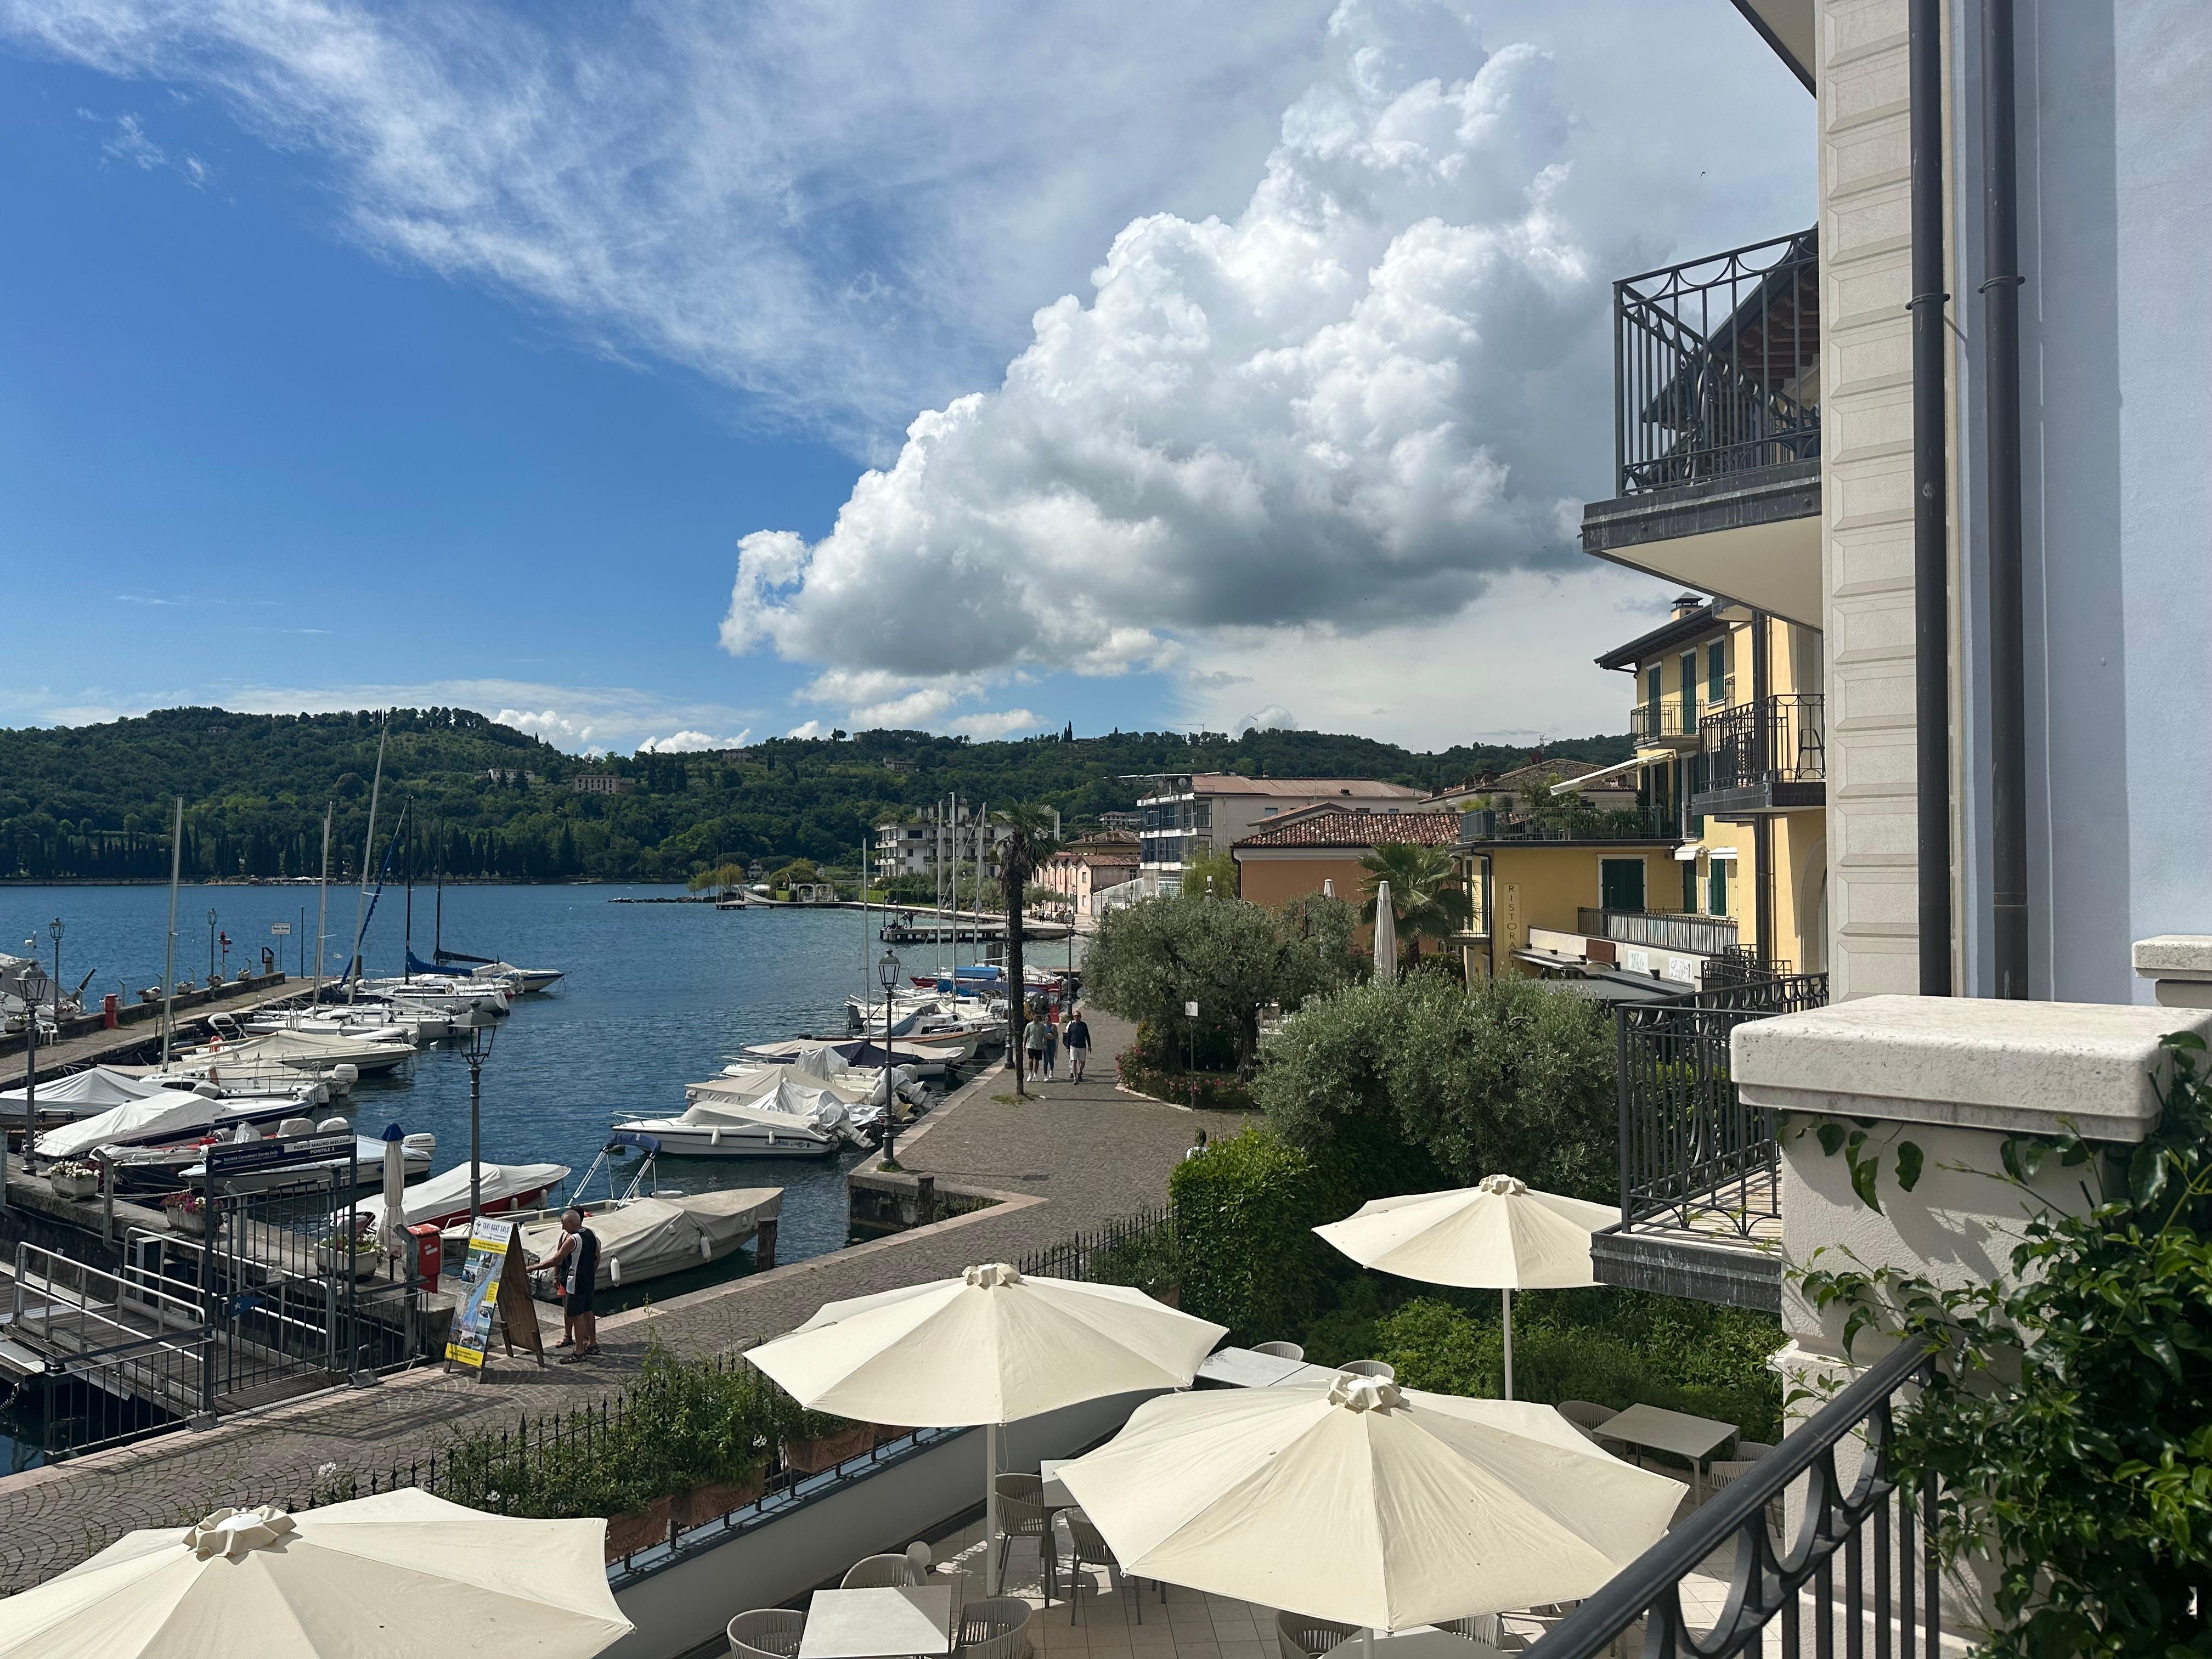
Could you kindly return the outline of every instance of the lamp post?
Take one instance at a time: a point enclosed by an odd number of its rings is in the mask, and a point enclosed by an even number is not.
[[[884,1049],[883,1066],[885,1121],[884,1170],[895,1171],[900,1168],[896,1158],[896,1136],[897,1123],[890,1053],[891,993],[901,970],[900,960],[894,951],[887,948],[878,965],[878,976],[884,993]]]
[[[53,970],[53,1006],[58,1040],[61,1015],[60,998],[63,991],[60,968],[60,947],[65,930],[64,921],[57,916],[50,924],[48,932],[52,943]]]
[[[217,921],[217,910],[211,907],[206,914],[209,929],[209,957],[208,981],[212,984],[216,969],[216,932]]]
[[[495,1042],[495,1031],[481,1023],[481,1002],[473,1002],[469,1006],[472,1023],[462,1053],[470,1068],[470,1218],[471,1235],[481,1210],[480,1088],[482,1070]]]
[[[21,982],[26,1013],[27,1057],[25,1127],[22,1162],[25,1175],[35,1174],[36,1108],[35,1095],[40,1012],[39,1004],[46,991],[46,975],[35,962],[35,939],[26,939],[26,950],[33,953],[33,959],[27,968]]]

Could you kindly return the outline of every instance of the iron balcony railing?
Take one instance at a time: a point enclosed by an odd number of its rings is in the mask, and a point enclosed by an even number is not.
[[[1657,702],[1638,704],[1632,708],[1630,719],[1631,737],[1642,743],[1662,739],[1695,738],[1700,731],[1696,705],[1685,703],[1677,697]]]
[[[1778,1212],[1779,1155],[1773,1111],[1742,1103],[1730,1078],[1730,1038],[1735,1029],[1747,1021],[1826,1006],[1827,975],[1778,975],[1616,1009],[1620,1190],[1623,1224],[1716,1228],[1747,1237]]]
[[[1504,842],[1639,842],[1668,841],[1675,838],[1672,820],[1657,811],[1627,809],[1611,811],[1588,809],[1546,820],[1511,817],[1503,810],[1480,809],[1462,813],[1458,841],[1462,845]]]
[[[1944,1647],[1936,1486],[1931,1475],[1908,1479],[1896,1464],[1896,1432],[1907,1392],[1929,1379],[1932,1361],[1926,1349],[1909,1344],[1884,1357],[1576,1609],[1528,1650],[1522,1659],[1598,1659],[1599,1655],[1636,1654],[1644,1659],[1832,1658],[1938,1659]],[[1694,1576],[1710,1583],[1720,1567],[1711,1558],[1733,1546],[1734,1566],[1723,1606],[1708,1627],[1686,1607],[1681,1589]],[[1795,1534],[1778,1536],[1768,1516],[1796,1506]]]
[[[1747,471],[1815,458],[1820,454],[1818,251],[1816,232],[1809,230],[1620,280],[1615,285],[1617,487],[1621,496],[1700,483]]]
[[[1578,907],[1577,931],[1587,937],[1604,939],[1635,945],[1711,956],[1734,950],[1738,946],[1738,925],[1733,918],[1678,913],[1661,913]]]
[[[1713,791],[1750,787],[1771,782],[1807,783],[1825,781],[1825,700],[1820,694],[1775,695],[1708,714],[1700,723],[1701,743],[1705,757],[1705,789]]]

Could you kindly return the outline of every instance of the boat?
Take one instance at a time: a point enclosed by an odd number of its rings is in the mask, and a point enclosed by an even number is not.
[[[865,1139],[851,1122],[851,1106],[831,1091],[787,1078],[770,1090],[754,1095],[700,1093],[678,1117],[623,1119],[615,1125],[617,1133],[651,1137],[668,1156],[693,1158],[828,1158]]]
[[[242,1103],[190,1090],[167,1089],[46,1132],[34,1143],[37,1158],[48,1160],[72,1158],[103,1146],[158,1146],[198,1140],[215,1130],[280,1123],[305,1117],[301,1096],[259,1096]]]
[[[754,1061],[789,1064],[818,1050],[830,1050],[847,1069],[862,1070],[902,1066],[911,1066],[918,1078],[941,1078],[952,1062],[942,1053],[896,1042],[888,1048],[866,1038],[837,1040],[801,1037],[777,1042],[748,1045],[739,1052]]]
[[[385,1142],[356,1136],[352,1151],[272,1168],[242,1171],[219,1178],[219,1185],[228,1192],[256,1192],[312,1182],[325,1184],[331,1173],[353,1170],[354,1190],[380,1185],[384,1176]],[[210,1148],[226,1143],[210,1140],[173,1148],[140,1150],[118,1160],[118,1182],[125,1186],[146,1188],[199,1185],[206,1177],[205,1157]],[[415,1180],[426,1174],[435,1155],[435,1135],[424,1133],[405,1135],[401,1142],[405,1179]],[[301,1127],[282,1124],[276,1135],[231,1136],[232,1145],[240,1139],[281,1142],[333,1133],[331,1122],[318,1126],[301,1119]],[[339,1132],[347,1127],[342,1120],[332,1120]]]
[[[161,1091],[163,1085],[107,1066],[95,1066],[38,1085],[34,1104],[40,1114],[74,1117],[87,1117]],[[0,1093],[0,1116],[27,1105],[27,1091],[20,1087]]]
[[[250,1036],[228,1015],[217,1014],[209,1022],[215,1035],[204,1044],[176,1052],[168,1069],[185,1073],[208,1066],[268,1061],[299,1071],[319,1072],[343,1064],[353,1066],[356,1076],[390,1072],[414,1057],[414,1042],[400,1027],[388,1025],[359,1032],[293,1030]]]
[[[732,1061],[714,1079],[686,1086],[687,1101],[705,1094],[749,1097],[773,1091],[782,1080],[790,1079],[831,1091],[855,1109],[882,1106],[886,1099],[886,1072],[881,1068],[858,1070],[846,1068],[832,1050],[817,1049],[788,1064],[757,1060]],[[896,1065],[888,1070],[889,1093],[916,1103],[927,1098],[927,1092],[911,1067]]]
[[[770,1187],[688,1194],[656,1194],[582,1206],[600,1247],[595,1287],[602,1291],[623,1289],[723,1259],[757,1237],[762,1224],[779,1218],[783,1188]],[[558,1213],[541,1212],[544,1218],[524,1222],[520,1237],[532,1260],[542,1259],[556,1249],[562,1231]],[[553,1275],[550,1271],[530,1275],[532,1294],[542,1300],[553,1300]]]
[[[486,1163],[480,1166],[481,1213],[497,1214],[534,1208],[572,1173],[569,1166],[549,1163],[513,1164]],[[465,1163],[407,1188],[403,1203],[402,1225],[431,1224],[442,1230],[465,1223],[471,1212],[471,1167]],[[385,1218],[384,1199],[380,1192],[355,1206],[356,1212],[381,1230]]]

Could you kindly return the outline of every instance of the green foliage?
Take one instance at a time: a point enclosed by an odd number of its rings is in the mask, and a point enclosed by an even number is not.
[[[465,878],[685,878],[701,866],[728,860],[848,859],[878,822],[958,793],[969,801],[1034,799],[1079,823],[1133,805],[1139,786],[1124,775],[1211,770],[1255,775],[1358,775],[1437,788],[1485,769],[1519,764],[1525,751],[1484,744],[1425,755],[1355,737],[1274,731],[1227,736],[1150,732],[1066,741],[1061,734],[983,744],[916,732],[865,731],[847,740],[779,738],[722,752],[582,760],[465,708],[392,710],[379,842],[404,799],[415,799],[415,823],[428,833],[417,865]],[[358,877],[380,727],[373,713],[266,716],[201,708],[173,709],[94,726],[0,730],[0,877],[165,879],[172,799],[186,798],[186,876],[313,876],[319,867],[323,806],[336,800],[332,877]],[[1626,757],[1626,737],[1553,742],[1551,752],[1603,762]],[[614,774],[625,786],[618,794],[576,794],[568,781],[581,769]]]
[[[1442,941],[1468,923],[1472,902],[1459,884],[1451,854],[1447,848],[1400,842],[1378,845],[1362,857],[1364,916],[1372,925],[1376,920],[1380,884],[1387,880],[1390,885],[1392,915],[1402,956],[1408,966],[1417,958],[1421,938]]]
[[[730,861],[695,872],[687,883],[688,890],[693,892],[709,890],[725,892],[744,886],[747,878],[747,868],[744,866]]]
[[[1328,988],[1344,984],[1358,969],[1351,946],[1352,908],[1340,900],[1310,899],[1278,911],[1234,897],[1198,902],[1160,896],[1108,912],[1094,937],[1085,967],[1086,994],[1102,1007],[1139,1024],[1146,1052],[1173,1070],[1190,1031],[1185,1005],[1198,1003],[1201,1051],[1216,1033],[1231,1040],[1238,1074],[1249,1077],[1256,1060],[1260,1010],[1273,1003],[1291,1010]]]
[[[1936,1477],[1946,1558],[1983,1557],[1996,1568],[1996,1623],[1984,1650],[2003,1659],[2155,1659],[2212,1651],[2212,1090],[2198,1070],[2203,1042],[2186,1034],[2168,1039],[2177,1063],[2157,1130],[2139,1146],[2113,1146],[2069,1136],[2008,1140],[1996,1178],[2025,1185],[2047,1168],[2076,1170],[2094,1207],[2076,1217],[2037,1210],[2000,1281],[1942,1290],[1922,1277],[1811,1267],[1800,1278],[1815,1306],[1847,1308],[1846,1348],[1869,1328],[1931,1346],[1936,1375],[1900,1428],[1897,1456],[1906,1478]]]
[[[768,878],[768,884],[778,891],[787,890],[795,884],[814,884],[823,879],[814,863],[809,860],[799,859],[791,861],[773,872]]]
[[[1271,1123],[1293,1145],[1317,1148],[1355,1123],[1402,1137],[1427,1154],[1454,1183],[1467,1184],[1493,1173],[1509,1173],[1546,1190],[1603,1200],[1616,1192],[1615,1048],[1605,1016],[1589,1003],[1540,981],[1516,977],[1480,979],[1464,988],[1439,973],[1424,970],[1398,983],[1356,985],[1311,1000],[1272,1042],[1255,1091]]]
[[[1169,1065],[1161,1055],[1139,1044],[1116,1056],[1117,1080],[1123,1086],[1146,1096],[1202,1110],[1252,1112],[1257,1109],[1248,1085],[1233,1072],[1204,1072]]]
[[[1235,858],[1225,846],[1206,854],[1190,859],[1183,866],[1178,896],[1188,900],[1224,899],[1239,897],[1239,872]]]

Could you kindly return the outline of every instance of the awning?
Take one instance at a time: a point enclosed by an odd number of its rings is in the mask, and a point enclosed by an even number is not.
[[[1573,793],[1621,773],[1637,769],[1647,763],[1642,757],[1636,757],[1568,780],[1564,780],[1549,787],[1552,794]]]
[[[1678,995],[1689,988],[1671,981],[1631,979],[1595,971],[1584,975],[1571,971],[1547,982],[1557,984],[1591,1000],[1608,1003],[1650,1001]],[[1583,969],[1585,964],[1573,958],[1553,956],[1540,951],[1523,949],[1512,952],[1515,959],[1541,969],[1572,970]]]

